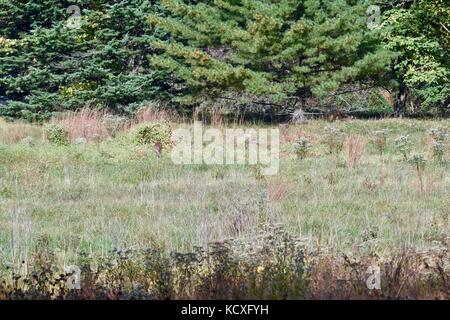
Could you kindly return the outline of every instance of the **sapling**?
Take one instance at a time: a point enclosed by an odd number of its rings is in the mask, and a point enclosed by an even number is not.
[[[311,148],[311,144],[310,143],[306,137],[302,136],[292,145],[292,149],[295,154],[297,155],[298,159],[302,160],[306,158],[309,153]]]
[[[421,194],[425,193],[424,192],[423,174],[423,170],[425,169],[427,159],[421,154],[415,154],[410,157],[409,162],[413,167],[415,170],[419,180]]]

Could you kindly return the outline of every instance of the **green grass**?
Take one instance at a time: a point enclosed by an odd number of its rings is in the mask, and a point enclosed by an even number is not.
[[[301,162],[286,151],[282,155],[279,176],[258,179],[249,166],[178,166],[171,163],[170,157],[157,158],[150,149],[130,143],[130,137],[125,134],[115,139],[96,144],[56,146],[40,141],[33,146],[22,144],[0,144],[0,260],[3,265],[15,264],[30,257],[38,238],[48,236],[60,262],[67,263],[80,251],[96,255],[105,255],[114,248],[141,248],[157,246],[168,250],[187,251],[198,245],[228,238],[249,237],[256,233],[258,226],[267,222],[282,225],[294,235],[304,239],[311,246],[329,247],[334,250],[383,253],[399,251],[407,247],[425,248],[450,235],[450,166],[448,150],[446,163],[440,165],[431,159],[427,130],[440,124],[450,125],[450,121],[401,120],[355,121],[332,123],[348,134],[356,133],[369,137],[373,130],[386,128],[390,130],[385,155],[379,155],[371,142],[366,146],[361,165],[354,169],[347,168],[345,151],[338,155],[328,155],[325,146],[320,143],[324,127],[331,124],[324,121],[312,121],[302,126],[289,126],[282,129],[283,136],[289,136],[299,129],[309,136],[313,145],[312,155]],[[414,143],[414,150],[426,154],[429,160],[424,173],[426,194],[420,194],[415,170],[393,148],[393,140],[400,134],[410,134]],[[283,145],[283,151],[289,150],[289,146]]]

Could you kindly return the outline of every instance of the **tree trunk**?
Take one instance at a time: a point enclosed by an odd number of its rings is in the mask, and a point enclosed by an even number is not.
[[[394,106],[394,116],[396,117],[400,117],[404,114],[405,110],[408,93],[408,91],[407,86],[403,83],[405,82],[401,81],[398,93],[397,94]]]
[[[449,115],[450,107],[450,97],[448,97],[444,103],[440,106],[441,116],[441,117],[445,118]]]

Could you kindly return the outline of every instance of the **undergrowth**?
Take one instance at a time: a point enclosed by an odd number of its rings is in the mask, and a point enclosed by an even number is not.
[[[115,250],[105,258],[94,258],[84,253],[78,254],[80,289],[75,289],[67,283],[73,283],[74,272],[65,272],[57,265],[54,254],[48,245],[48,239],[42,237],[33,256],[33,262],[26,273],[9,270],[3,272],[0,285],[0,299],[331,299],[450,299],[449,252],[450,241],[444,242],[432,249],[421,252],[408,250],[390,257],[370,256],[361,257],[319,249],[307,250],[302,241],[293,237],[278,226],[264,225],[254,238],[236,239],[212,243],[205,249],[198,247],[188,253],[169,253],[158,248],[144,249]],[[380,270],[381,288],[370,290],[366,283],[368,279],[367,269],[376,265]]]

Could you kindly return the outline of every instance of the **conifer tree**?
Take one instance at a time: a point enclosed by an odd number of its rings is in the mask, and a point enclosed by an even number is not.
[[[10,101],[5,105],[0,107],[0,115],[8,117],[20,117],[39,120],[47,118],[56,112],[81,108],[87,106],[93,108],[106,108],[119,112],[129,112],[148,101],[170,100],[174,86],[167,73],[150,66],[147,56],[154,52],[150,42],[164,35],[157,34],[147,21],[148,15],[158,10],[157,1],[139,0],[107,1],[103,0],[89,1],[85,0],[71,1],[41,0],[0,0],[0,97],[4,96]],[[71,5],[78,5],[81,11],[81,28],[70,28],[67,23],[70,15],[66,10]]]
[[[151,14],[149,22],[172,35],[167,41],[156,40],[152,45],[162,50],[152,57],[152,65],[172,72],[185,81],[190,93],[183,101],[190,103],[211,97],[225,97],[235,93],[249,98],[262,97],[284,106],[292,102],[296,103],[312,96],[320,97],[338,92],[349,84],[376,85],[382,81],[390,63],[392,54],[381,46],[378,35],[379,31],[367,28],[367,10],[369,3],[364,1],[338,0],[225,0],[201,1],[161,0],[166,16]]]

